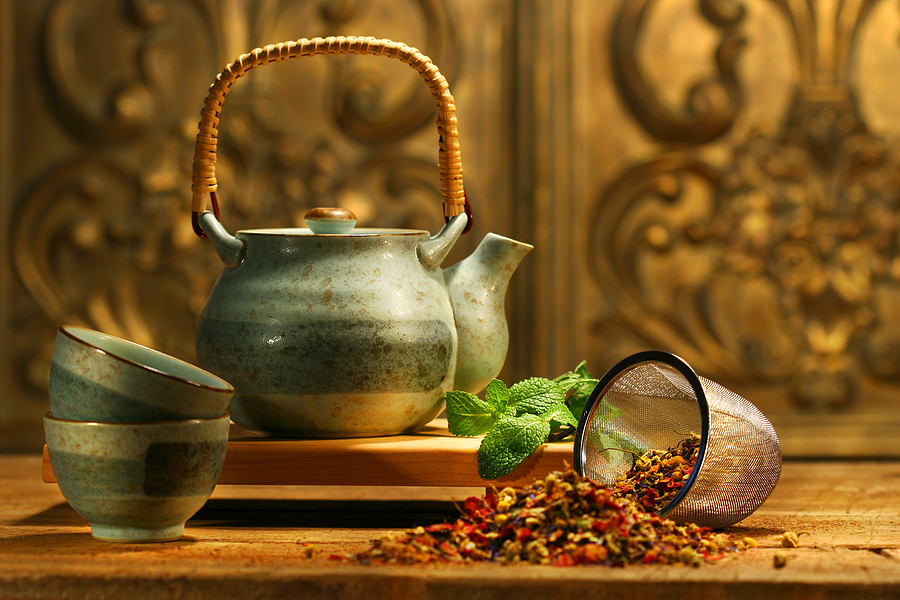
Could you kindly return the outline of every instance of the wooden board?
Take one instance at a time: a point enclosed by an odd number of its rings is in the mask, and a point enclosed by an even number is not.
[[[623,568],[590,567],[564,568],[496,564],[405,566],[370,566],[331,560],[331,554],[359,552],[388,531],[452,519],[459,514],[452,502],[436,501],[435,491],[425,487],[408,488],[344,487],[329,488],[333,499],[323,500],[323,488],[312,486],[218,486],[208,504],[189,522],[183,540],[159,544],[109,544],[91,539],[87,523],[64,500],[57,486],[40,482],[41,456],[0,456],[0,598],[74,598],[162,600],[175,597],[243,600],[247,598],[448,600],[452,598],[538,600],[553,598],[692,600],[704,598],[743,600],[849,599],[884,600],[900,598],[900,506],[897,495],[900,461],[851,462],[831,461],[786,461],[779,485],[760,510],[727,531],[731,536],[755,538],[760,547],[696,569],[642,565]],[[799,548],[784,548],[779,540],[785,530],[801,532]],[[776,554],[787,560],[784,569],[773,566]],[[306,551],[312,547],[320,551],[311,557]]]
[[[552,471],[563,469],[566,463],[572,464],[573,445],[571,440],[544,445],[508,475],[496,480],[484,480],[478,476],[477,451],[482,439],[451,436],[445,419],[437,419],[415,434],[374,438],[299,440],[275,439],[253,436],[241,430],[233,430],[219,483],[225,485],[407,486],[464,487],[524,485]],[[44,447],[43,481],[55,482],[46,447]]]

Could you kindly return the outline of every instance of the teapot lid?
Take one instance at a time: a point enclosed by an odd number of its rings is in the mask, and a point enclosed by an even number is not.
[[[307,227],[315,234],[346,234],[351,232],[357,223],[357,219],[353,212],[345,208],[337,207],[318,207],[309,210],[304,217]]]

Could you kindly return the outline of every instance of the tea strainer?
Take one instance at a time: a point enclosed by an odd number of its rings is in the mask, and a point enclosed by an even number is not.
[[[718,384],[697,375],[684,360],[670,353],[655,350],[637,353],[623,360],[607,372],[594,389],[582,413],[574,442],[574,468],[581,474],[604,484],[611,484],[631,467],[634,455],[652,450],[663,451],[677,444],[692,431],[701,435],[696,464],[678,494],[657,512],[660,516],[714,528],[723,528],[738,522],[752,513],[765,501],[777,483],[781,471],[782,455],[777,435],[766,417],[749,401]]]

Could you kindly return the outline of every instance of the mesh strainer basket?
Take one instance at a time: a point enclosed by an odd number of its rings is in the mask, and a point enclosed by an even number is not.
[[[582,413],[575,440],[574,467],[581,474],[608,486],[631,467],[633,455],[624,449],[654,450],[663,451],[677,444],[691,432],[700,433],[701,439],[695,466],[678,494],[656,512],[661,516],[714,528],[723,528],[738,522],[756,510],[767,498],[779,479],[782,461],[781,449],[775,431],[764,415],[749,401],[716,383],[697,375],[685,361],[669,352],[645,351],[628,357],[607,372],[593,391]]]

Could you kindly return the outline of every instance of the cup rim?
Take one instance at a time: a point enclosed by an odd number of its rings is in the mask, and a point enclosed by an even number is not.
[[[74,325],[63,325],[58,329],[61,333],[75,342],[119,361],[173,380],[186,383],[210,391],[228,394],[234,394],[235,390],[231,383],[212,373],[198,366],[173,356],[126,339],[86,327]],[[213,386],[165,372],[145,364],[131,360],[96,345],[76,335],[77,331],[106,336],[121,342],[180,363],[190,368],[204,373],[224,383],[226,387]]]
[[[119,426],[152,425],[179,424],[210,422],[225,419],[230,420],[230,414],[227,412],[215,417],[200,417],[185,419],[159,420],[151,421],[130,421],[118,422],[91,420],[86,421],[80,420],[67,419],[53,416],[51,411],[44,414],[44,420],[60,423],[68,423],[89,425],[108,426],[114,427]]]

